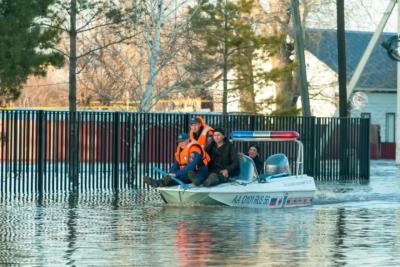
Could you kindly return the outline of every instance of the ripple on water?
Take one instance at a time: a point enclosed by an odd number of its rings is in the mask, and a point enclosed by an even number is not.
[[[400,171],[398,167],[396,167],[394,161],[371,161],[371,176],[369,182],[360,184],[355,182],[351,183],[329,182],[331,183],[318,183],[317,188],[316,198],[314,203],[318,205],[344,204],[349,207],[351,202],[358,207],[363,204],[367,206],[372,205],[382,205],[386,204],[392,206],[400,202]]]
[[[381,168],[379,163],[373,162],[371,182],[365,185],[349,184],[320,184],[315,205],[311,207],[270,210],[225,207],[221,206],[209,207],[202,206],[180,207],[164,205],[155,190],[137,190],[122,192],[118,194],[94,192],[77,196],[63,195],[47,195],[40,199],[30,196],[0,198],[2,205],[0,212],[0,263],[13,263],[17,265],[40,266],[70,265],[83,266],[242,266],[336,266],[340,265],[355,266],[400,266],[400,228],[398,224],[400,217],[398,177],[393,165],[386,164]]]

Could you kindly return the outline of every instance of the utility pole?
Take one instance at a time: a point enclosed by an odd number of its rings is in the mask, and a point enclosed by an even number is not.
[[[346,69],[346,62],[345,31],[344,8],[344,0],[337,0],[337,32],[338,54],[338,61],[339,95],[339,117],[348,117],[347,104],[347,92],[346,88],[347,84]]]
[[[76,52],[76,41],[77,35],[76,24],[77,0],[71,0],[70,3],[71,7],[70,18],[70,29],[69,33],[70,37],[70,53],[69,84],[69,128],[69,180],[70,186],[73,192],[77,192],[78,186],[78,128],[77,123],[76,100],[76,63],[77,59]]]
[[[347,115],[348,117],[347,104],[347,91],[346,87],[347,83],[346,70],[345,29],[344,8],[344,0],[337,0],[337,32],[338,54],[338,64],[339,86],[339,104],[340,126],[340,178],[346,179],[348,175],[349,171],[348,152],[348,122]]]
[[[306,71],[305,57],[304,50],[304,36],[303,29],[300,16],[299,7],[299,0],[291,0],[291,6],[293,18],[293,24],[295,40],[295,46],[296,54],[299,64],[299,69],[298,74],[302,106],[303,116],[311,116],[310,107],[308,87]]]
[[[397,101],[396,122],[396,131],[395,129],[396,136],[395,134],[396,142],[396,165],[400,167],[400,61],[398,61],[397,64]],[[399,1],[397,1],[398,13],[397,21],[398,33],[398,39],[400,35],[400,5]],[[398,41],[396,45],[400,45]]]

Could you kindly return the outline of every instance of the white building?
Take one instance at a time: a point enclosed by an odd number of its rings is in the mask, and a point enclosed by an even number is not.
[[[389,58],[384,48],[379,45],[374,49],[353,93],[362,92],[357,95],[365,98],[364,105],[357,105],[357,101],[351,101],[353,96],[350,96],[350,113],[352,117],[370,117],[372,123],[380,126],[380,132],[381,142],[387,142],[391,143],[395,142],[395,126],[396,98],[397,82],[396,77],[396,62]],[[338,68],[337,45],[337,34],[336,30],[308,30],[306,34],[306,49],[316,58],[321,62],[317,63],[313,57],[306,58],[307,65],[311,64],[324,66],[328,66],[333,73],[324,71],[322,72],[317,68],[308,65],[309,82],[312,83],[312,77],[318,75],[325,79],[325,83],[334,84],[335,91],[337,94],[337,72]],[[372,32],[368,32],[346,31],[346,38],[347,81],[349,81],[373,34]],[[381,37],[380,43],[387,39],[396,33],[384,33]]]

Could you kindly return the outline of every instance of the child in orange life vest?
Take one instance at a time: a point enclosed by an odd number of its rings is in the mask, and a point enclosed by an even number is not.
[[[170,169],[168,174],[163,179],[159,181],[146,177],[144,178],[144,182],[149,185],[153,187],[166,186],[177,185],[177,182],[170,177],[174,177],[185,183],[192,183],[188,176],[189,172],[193,172],[195,173],[204,179],[208,174],[207,166],[209,159],[202,148],[195,142],[189,142],[189,137],[187,133],[183,133],[178,136],[178,145],[176,150],[174,163]]]
[[[197,116],[193,118],[192,118],[190,122],[190,132],[189,139],[192,143],[192,141],[196,141],[204,150],[212,141],[212,140],[214,129],[212,128],[204,122],[204,120],[201,116]]]

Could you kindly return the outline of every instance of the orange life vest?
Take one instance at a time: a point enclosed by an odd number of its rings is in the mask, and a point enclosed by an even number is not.
[[[214,129],[205,123],[203,118],[201,116],[197,116],[198,120],[199,118],[200,123],[203,128],[197,140],[194,138],[194,134],[191,130],[189,136],[189,138],[190,141],[196,141],[204,150],[207,144],[207,137],[210,133],[212,135],[214,131]]]
[[[210,160],[211,160],[210,157],[201,146],[196,143],[196,141],[193,141],[188,144],[184,149],[181,149],[179,145],[178,146],[175,154],[175,158],[179,165],[180,169],[182,169],[186,166],[189,161],[190,154],[194,152],[198,153],[202,155],[202,161],[205,166],[207,166]]]

